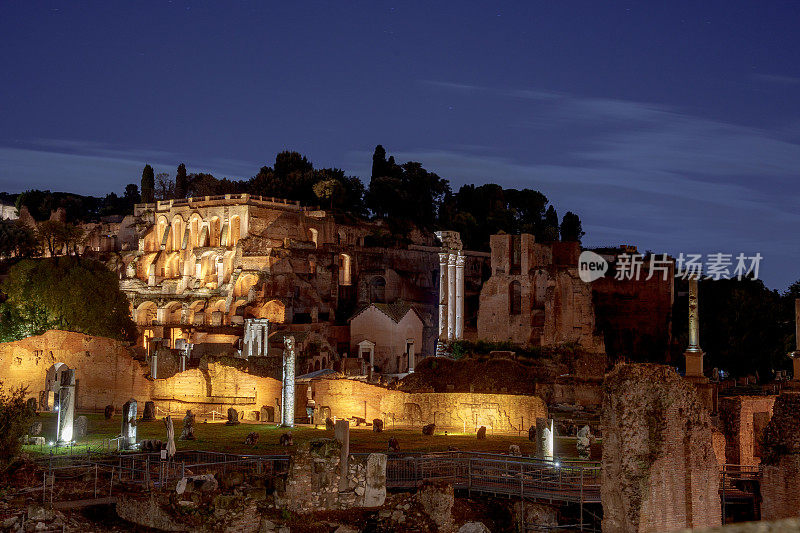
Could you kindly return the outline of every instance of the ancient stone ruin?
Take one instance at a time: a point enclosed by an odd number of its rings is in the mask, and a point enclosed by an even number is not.
[[[122,413],[121,445],[122,449],[130,449],[135,446],[137,439],[136,423],[137,421],[137,402],[134,398],[123,404]]]
[[[800,391],[783,391],[775,401],[772,418],[767,426],[763,441],[764,454],[763,461],[763,477],[761,485],[762,504],[761,511],[763,520],[773,520],[800,516],[800,501],[797,496],[800,492],[800,422],[797,417],[800,413]]]
[[[183,419],[183,425],[182,432],[179,438],[181,440],[195,440],[194,432],[195,416],[191,410],[187,410],[186,414]]]
[[[69,444],[73,439],[73,432],[75,403],[75,388],[76,382],[74,369],[63,369],[61,375],[61,381],[58,399],[57,442],[60,444]]]
[[[712,444],[712,429],[708,415],[699,401],[694,387],[669,367],[649,364],[621,364],[608,374],[604,383],[604,398],[602,416],[603,438],[602,477],[603,531],[664,531],[720,525],[721,520],[719,488],[719,470]]]

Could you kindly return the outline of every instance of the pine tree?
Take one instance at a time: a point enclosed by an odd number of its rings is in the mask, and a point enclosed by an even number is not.
[[[187,173],[185,165],[182,162],[177,169],[177,174],[175,180],[175,189],[174,194],[175,198],[181,199],[186,197],[188,190],[188,180]]]
[[[151,203],[155,202],[155,176],[153,168],[148,164],[146,164],[143,170],[141,184],[141,198],[144,203]]]

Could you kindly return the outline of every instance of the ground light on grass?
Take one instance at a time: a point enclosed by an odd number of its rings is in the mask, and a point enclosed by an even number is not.
[[[423,436],[420,428],[385,429],[382,433],[375,433],[370,426],[351,426],[350,439],[350,450],[354,453],[387,452],[389,438],[394,437],[398,440],[401,452],[429,452],[446,451],[453,448],[465,451],[493,453],[508,453],[510,445],[518,445],[523,455],[535,455],[535,443],[528,440],[527,435],[505,434],[487,435],[487,439],[477,440],[475,433],[437,431],[434,436]],[[292,433],[294,446],[319,438],[333,438],[334,432],[323,427],[299,426],[290,429],[278,427],[274,424],[244,422],[230,427],[222,421],[210,422],[195,422],[195,441],[176,440],[177,450],[197,450],[244,454],[281,454],[287,452],[287,448],[279,444],[280,436],[288,431]],[[56,447],[49,444],[55,440],[57,416],[53,413],[39,413],[38,418],[44,427],[42,433],[47,444],[43,446],[24,446],[25,451],[34,454],[53,454],[80,453],[88,448],[95,452],[108,451],[108,440],[119,436],[121,428],[121,415],[116,415],[107,421],[101,413],[78,413],[88,417],[88,437],[76,439],[72,447]],[[138,421],[137,426],[137,437],[139,441],[149,439],[166,440],[166,430],[162,418],[151,421]],[[577,457],[574,438],[560,437],[556,441],[556,456],[564,458]],[[245,445],[245,439],[250,432],[256,432],[260,439],[256,445]],[[176,437],[180,435],[182,424],[181,420],[174,420]],[[601,448],[593,445],[593,459],[599,459]],[[112,445],[112,451],[117,449]]]

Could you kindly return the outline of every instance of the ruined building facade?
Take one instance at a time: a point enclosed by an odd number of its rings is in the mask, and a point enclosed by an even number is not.
[[[375,236],[382,232],[381,223],[344,223],[328,212],[306,208],[294,202],[241,194],[163,201],[135,206],[138,249],[122,253],[122,261],[117,265],[121,278],[121,287],[131,301],[133,318],[139,330],[138,344],[147,348],[149,338],[163,339],[162,344],[174,349],[179,338],[195,345],[193,356],[237,354],[247,318],[268,319],[271,332],[286,331],[317,334],[328,341],[334,353],[325,358],[326,367],[337,369],[340,358],[352,351],[348,320],[366,304],[411,304],[424,323],[421,342],[414,346],[417,360],[434,353],[437,336],[439,247],[431,235],[406,246],[390,248],[377,245]],[[467,327],[477,313],[477,295],[489,254],[470,252],[465,257],[466,312]]]
[[[485,282],[481,291],[478,321],[478,338],[537,346],[575,343],[592,352],[603,352],[602,338],[595,333],[595,316],[590,285],[580,280],[577,269],[581,246],[576,242],[536,243],[533,235],[491,235],[491,277]]]

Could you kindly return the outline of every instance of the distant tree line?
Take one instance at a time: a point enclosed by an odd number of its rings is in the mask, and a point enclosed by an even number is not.
[[[795,329],[794,302],[800,295],[800,281],[795,282],[783,293],[767,288],[761,280],[745,279],[702,280],[699,284],[700,345],[706,354],[705,361],[707,367],[723,370],[733,376],[757,375],[762,382],[772,380],[777,370],[791,370],[791,361],[787,354],[795,350]],[[679,366],[683,366],[683,352],[688,344],[688,282],[676,279],[672,326],[673,336],[673,346],[671,358]]]
[[[414,227],[421,230],[450,229],[460,231],[464,245],[471,249],[488,250],[489,234],[530,232],[540,241],[580,241],[584,234],[579,216],[569,211],[560,219],[554,207],[543,193],[530,189],[509,189],[496,184],[464,185],[454,193],[448,180],[424,168],[421,163],[411,161],[399,164],[379,144],[374,151],[369,185],[337,168],[316,168],[306,156],[294,151],[279,152],[272,166],[263,166],[255,176],[241,180],[219,178],[207,173],[189,173],[185,164],[181,163],[174,174],[158,173],[148,163],[143,169],[139,186],[133,183],[127,185],[121,195],[112,192],[101,198],[60,192],[29,190],[17,195],[1,194],[0,200],[14,203],[18,209],[25,207],[36,221],[46,221],[57,208],[65,208],[68,223],[95,220],[105,216],[122,216],[131,214],[136,203],[180,198],[242,193],[295,200],[304,205],[316,205],[356,219],[377,218],[386,220],[390,240],[401,241]],[[15,228],[0,228],[0,255],[14,255],[29,249],[27,238]],[[40,248],[61,248],[75,239],[69,235],[58,236],[55,227],[50,239],[37,236]]]
[[[411,161],[399,164],[378,144],[373,154],[371,175],[367,186],[357,177],[348,175],[339,168],[315,168],[308,158],[296,152],[284,151],[278,154],[272,167],[264,165],[253,178],[245,180],[219,179],[207,173],[188,173],[184,164],[179,165],[174,178],[165,173],[155,174],[150,164],[144,167],[141,181],[142,201],[148,202],[177,198],[243,193],[296,200],[305,205],[316,205],[358,218],[372,217],[386,220],[392,233],[401,235],[416,227],[422,230],[449,229],[460,231],[465,245],[473,249],[488,249],[489,235],[500,232],[513,233],[525,232],[534,234],[539,241],[579,241],[584,234],[579,216],[569,211],[559,220],[556,210],[543,193],[530,189],[508,189],[496,184],[464,185],[454,194],[448,180],[424,168],[421,163]]]

